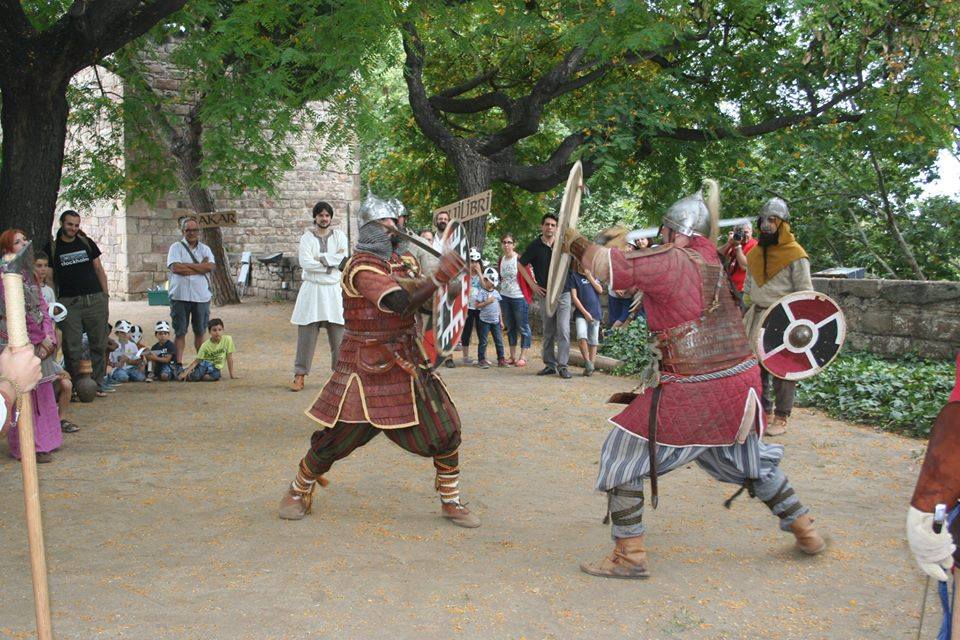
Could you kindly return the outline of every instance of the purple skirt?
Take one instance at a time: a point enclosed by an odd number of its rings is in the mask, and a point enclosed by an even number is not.
[[[35,452],[50,452],[62,446],[62,436],[59,413],[56,401],[53,382],[49,381],[38,384],[37,388],[30,394],[33,405]],[[8,431],[7,437],[10,453],[15,459],[20,459],[19,428],[13,425]]]

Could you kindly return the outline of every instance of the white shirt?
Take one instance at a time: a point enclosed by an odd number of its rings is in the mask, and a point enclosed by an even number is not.
[[[175,300],[191,302],[209,302],[212,296],[209,280],[207,274],[179,275],[170,270],[169,281],[169,296],[171,300]],[[184,245],[187,241],[173,243],[168,250],[167,264],[168,270],[173,263],[195,264]],[[210,263],[215,264],[214,256],[210,248],[200,241],[196,246],[189,249],[200,263],[206,257]]]
[[[300,240],[298,253],[302,282],[291,319],[292,324],[305,325],[323,321],[344,325],[341,286],[341,272],[338,267],[341,262],[348,254],[348,241],[345,233],[338,229],[333,229],[325,239],[325,248],[321,246],[321,242],[309,228],[304,233]]]
[[[437,231],[434,235],[432,242],[432,246],[437,252],[442,252],[443,242],[443,232]]]

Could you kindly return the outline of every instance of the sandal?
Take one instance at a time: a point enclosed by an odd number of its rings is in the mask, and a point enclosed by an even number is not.
[[[527,364],[525,359],[524,358],[520,358],[516,360],[515,365],[517,367],[523,367]]]
[[[104,398],[107,397],[107,393],[103,391],[99,390],[96,393],[96,397]]]
[[[79,426],[69,421],[70,420],[62,419],[61,422],[61,428],[62,432],[67,433],[74,433],[80,430]]]

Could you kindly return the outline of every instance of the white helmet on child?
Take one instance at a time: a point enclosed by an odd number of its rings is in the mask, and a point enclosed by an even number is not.
[[[484,278],[490,281],[495,288],[499,285],[499,274],[495,268],[491,267],[487,267],[482,274]]]
[[[125,320],[118,320],[114,326],[114,330],[118,332],[130,333],[133,327],[131,323]]]
[[[67,317],[68,312],[65,306],[58,302],[54,302],[49,308],[49,314],[52,320],[56,323],[63,321]]]
[[[143,335],[142,327],[139,325],[133,325],[131,329],[131,337],[132,341],[136,343],[139,342]]]
[[[170,332],[171,328],[170,324],[164,320],[156,321],[154,328],[155,332]]]
[[[479,251],[475,248],[471,248],[469,252],[469,260],[472,261],[479,262],[481,259],[481,255]]]

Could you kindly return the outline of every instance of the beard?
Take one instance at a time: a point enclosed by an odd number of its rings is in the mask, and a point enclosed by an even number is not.
[[[437,226],[438,231],[442,234],[448,226],[448,222],[437,222],[436,226]]]
[[[761,247],[768,247],[777,245],[779,241],[779,231],[775,231],[771,233],[761,231],[757,239],[758,245]]]
[[[331,221],[318,221],[314,224],[321,229],[326,229],[330,227]]]

